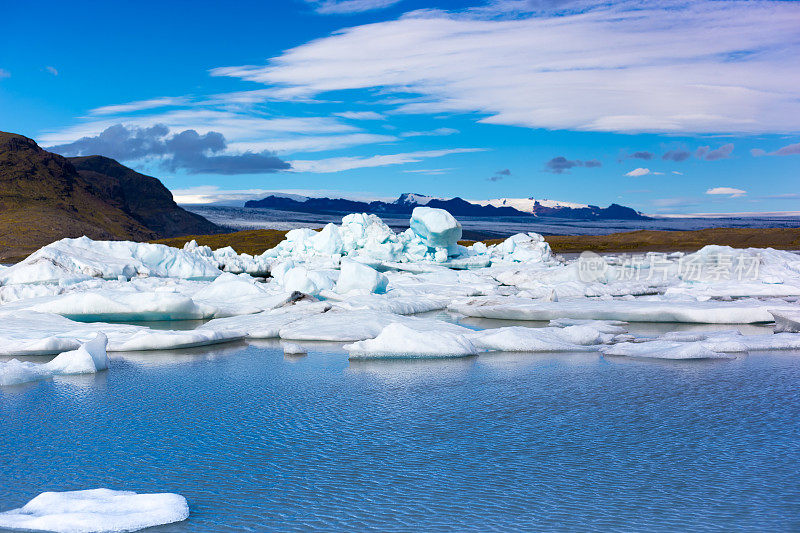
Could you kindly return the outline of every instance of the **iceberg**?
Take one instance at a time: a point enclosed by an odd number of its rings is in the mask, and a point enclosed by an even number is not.
[[[795,310],[770,310],[770,312],[774,318],[775,323],[774,332],[789,332],[796,333],[800,332],[800,309]]]
[[[35,283],[51,283],[77,281],[91,278],[114,279],[125,278],[129,279],[137,276],[170,277],[186,279],[209,280],[218,276],[220,272],[216,265],[203,256],[163,245],[122,241],[94,241],[86,237],[73,239],[62,239],[40,249],[22,261],[0,272],[0,285]]]
[[[356,310],[352,311],[338,310],[332,310],[325,313],[308,316],[292,322],[280,328],[279,333],[280,338],[288,340],[313,341],[349,342],[375,338],[390,324],[399,323],[418,331],[463,334],[472,330],[457,325],[438,320],[404,316],[383,312],[368,310]]]
[[[335,287],[335,291],[340,294],[356,291],[371,293],[380,293],[385,292],[389,282],[387,277],[369,266],[353,261],[348,260],[341,263],[341,270]]]
[[[486,297],[456,302],[447,307],[452,311],[473,317],[501,319],[545,321],[568,318],[575,319],[610,320],[633,322],[667,322],[721,324],[743,324],[771,322],[773,317],[769,309],[783,310],[775,303],[753,300],[740,300],[731,302],[657,299],[615,300],[581,299],[553,302],[510,297]],[[795,307],[786,304],[785,308]]]
[[[189,515],[188,503],[183,496],[171,493],[139,494],[131,491],[117,491],[104,488],[97,489],[59,492],[44,492],[34,498],[22,507],[0,513],[0,527],[6,528],[65,533],[86,533],[131,532],[154,526],[173,523],[186,520]]]
[[[105,321],[153,321],[176,320],[192,320],[212,318],[218,310],[211,306],[195,303],[192,298],[180,294],[165,292],[138,292],[111,290],[93,290],[93,291],[69,293],[32,306],[29,310],[47,313],[54,313],[74,320],[90,322]]]
[[[449,255],[455,255],[455,248],[462,235],[462,226],[447,210],[425,207],[417,207],[413,209],[410,221],[410,227],[413,232],[420,237],[429,248],[446,250]]]
[[[84,343],[94,338],[100,332],[108,338],[107,350],[111,352],[122,351],[157,350],[184,348],[208,345],[242,339],[246,336],[244,332],[230,328],[222,329],[218,331],[199,328],[192,330],[154,330],[149,327],[120,324],[76,322],[56,314],[23,310],[0,312],[0,355],[49,355],[77,349]]]
[[[14,359],[6,362],[0,362],[0,386],[13,385],[50,378],[59,375],[95,373],[108,368],[107,343],[107,337],[99,332],[94,339],[83,344],[77,349],[61,353],[47,363],[38,363],[25,362]]]
[[[345,345],[344,349],[348,351],[351,359],[372,358],[397,358],[462,357],[475,355],[482,350],[474,344],[465,335],[446,331],[418,330],[401,323],[393,323],[386,326],[377,337]]]
[[[480,331],[468,335],[475,345],[489,351],[526,352],[556,352],[597,351],[598,345],[611,343],[614,335],[601,333],[598,329],[585,325],[574,325],[561,328],[554,327],[546,328],[532,328],[521,326],[504,327]]]
[[[642,343],[626,342],[607,347],[602,347],[601,352],[605,355],[666,359],[728,359],[735,358],[735,355],[714,351],[698,343],[687,343],[663,341],[653,341]]]

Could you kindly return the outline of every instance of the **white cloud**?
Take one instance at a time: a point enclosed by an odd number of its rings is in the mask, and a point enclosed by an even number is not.
[[[358,128],[344,123],[333,117],[290,117],[268,118],[256,115],[209,109],[183,109],[145,116],[112,117],[85,122],[62,130],[43,134],[37,140],[46,145],[69,143],[85,136],[94,136],[110,126],[121,123],[130,126],[148,127],[157,124],[165,124],[175,131],[193,129],[202,135],[211,131],[222,133],[229,142],[246,141],[265,141],[279,134],[289,133],[306,135],[331,134],[358,132]]]
[[[295,91],[298,96],[308,97],[335,90],[374,88],[421,95],[424,100],[401,105],[396,111],[410,113],[475,112],[487,115],[482,122],[538,128],[620,132],[745,133],[796,131],[800,128],[800,69],[787,68],[800,53],[800,6],[793,2],[743,1],[670,1],[647,3],[632,1],[602,4],[554,16],[538,13],[506,18],[487,18],[486,14],[424,11],[395,20],[348,28],[287,51],[264,66],[239,66],[214,69],[211,74],[241,78]],[[339,9],[348,2],[336,2]]]
[[[199,204],[222,203],[232,205],[241,205],[248,200],[261,199],[270,195],[278,195],[298,199],[305,197],[326,197],[339,198],[343,197],[361,201],[386,200],[393,200],[394,198],[374,196],[337,190],[323,189],[225,189],[212,185],[201,185],[182,189],[175,189],[171,190],[174,200],[180,204]]]
[[[425,159],[440,157],[448,155],[484,151],[484,149],[476,148],[453,149],[422,151],[385,155],[378,155],[367,157],[340,157],[315,160],[297,160],[289,161],[293,170],[299,172],[330,173],[362,168],[369,168],[419,162]]]
[[[359,120],[385,120],[385,117],[379,113],[372,111],[359,111],[361,112],[347,111],[349,112],[334,113],[335,116],[337,116],[348,119]]]
[[[441,175],[446,174],[455,169],[453,168],[438,168],[434,169],[411,169],[403,170],[404,173],[409,173],[431,175]]]
[[[460,133],[459,130],[452,128],[442,127],[434,130],[426,131],[411,131],[399,134],[403,137],[435,136],[447,136]]]
[[[46,66],[45,69],[47,72],[54,76],[58,76],[59,72],[58,71],[55,67],[51,66]]]
[[[228,144],[228,148],[233,151],[246,152],[244,151],[261,152],[265,150],[281,153],[312,152],[340,149],[369,144],[392,142],[398,140],[395,136],[364,133],[352,133],[354,134],[318,136],[298,136],[294,138],[280,138],[254,142],[236,142]]]
[[[650,174],[651,171],[647,168],[645,168],[639,167],[625,174],[625,176],[633,177],[637,177],[644,176]]]
[[[151,99],[132,102],[124,104],[111,105],[94,108],[88,112],[92,115],[106,115],[121,114],[143,110],[154,109],[163,107],[180,106],[188,104],[188,99],[184,97],[162,97]]]
[[[315,5],[315,9],[318,13],[325,14],[350,14],[363,12],[387,8],[403,0],[305,0],[308,2]]]
[[[716,188],[711,188],[706,191],[705,194],[712,195],[726,195],[733,198],[740,197],[747,194],[745,190],[729,187],[714,187]]]

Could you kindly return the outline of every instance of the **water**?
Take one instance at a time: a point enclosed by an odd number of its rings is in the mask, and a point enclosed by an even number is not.
[[[800,216],[777,216],[722,218],[656,218],[649,220],[576,220],[542,217],[498,217],[493,219],[458,216],[464,230],[464,237],[471,239],[504,238],[515,233],[533,231],[546,235],[599,235],[643,229],[677,231],[720,227],[731,228],[763,228],[800,227]],[[256,208],[187,205],[186,208],[216,223],[236,230],[264,228],[285,230],[301,227],[321,227],[330,222],[339,224],[343,215],[303,213]],[[401,231],[409,227],[408,217],[383,216],[384,222],[396,231]]]
[[[170,352],[129,354],[113,358],[109,372],[0,389],[0,510],[20,506],[43,490],[70,490],[99,487],[181,493],[190,501],[191,517],[184,523],[154,528],[152,532],[333,530],[337,531],[608,530],[800,530],[800,353],[755,353],[729,361],[684,362],[603,358],[597,354],[494,354],[458,360],[349,362],[337,344],[317,344],[307,357],[285,358],[275,342]]]

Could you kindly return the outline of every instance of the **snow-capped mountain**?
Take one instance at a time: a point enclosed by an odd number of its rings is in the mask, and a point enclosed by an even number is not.
[[[483,201],[469,201],[459,198],[445,199],[428,196],[416,193],[405,193],[393,202],[374,201],[366,202],[346,199],[310,198],[295,199],[284,196],[272,195],[260,200],[247,201],[244,207],[263,208],[310,213],[340,213],[363,212],[391,215],[408,215],[415,207],[424,206],[444,209],[456,216],[491,217],[515,217],[536,216],[578,219],[642,219],[647,217],[630,208],[615,204],[605,208],[590,205],[530,198],[524,199],[512,199],[506,198]]]
[[[536,204],[542,207],[551,208],[559,208],[582,209],[589,208],[589,204],[584,204],[546,199],[524,198],[500,198],[496,199],[472,201],[478,205],[491,205],[497,207],[511,207],[523,212],[532,213],[536,213]]]

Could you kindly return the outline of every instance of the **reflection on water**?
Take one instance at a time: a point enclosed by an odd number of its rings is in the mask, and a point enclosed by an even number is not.
[[[153,532],[433,530],[651,530],[797,530],[800,499],[798,443],[800,439],[800,358],[798,353],[755,353],[729,361],[666,361],[605,358],[595,353],[563,354],[486,354],[466,359],[353,361],[329,343],[301,343],[310,350],[307,357],[284,359],[279,340],[187,350],[113,355],[109,372],[34,383],[22,388],[0,389],[0,510],[20,506],[41,491],[106,487],[144,492],[178,492],[188,497],[192,513],[188,522],[155,528]]]

